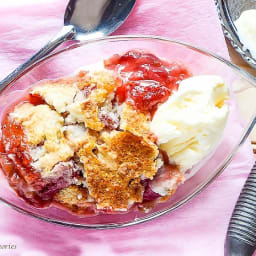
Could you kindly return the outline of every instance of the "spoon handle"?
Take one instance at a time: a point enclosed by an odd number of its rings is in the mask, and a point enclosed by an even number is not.
[[[225,245],[225,256],[251,256],[256,248],[256,161],[249,175],[237,202],[230,221],[227,233]]]
[[[60,32],[42,48],[28,60],[24,63],[22,64],[18,67],[11,73],[1,81],[0,82],[0,92],[4,90],[9,84],[19,78],[23,73],[26,70],[33,64],[42,58],[47,55],[56,48],[62,43],[68,39],[72,39],[75,33],[74,27],[71,25],[67,26],[64,26]]]

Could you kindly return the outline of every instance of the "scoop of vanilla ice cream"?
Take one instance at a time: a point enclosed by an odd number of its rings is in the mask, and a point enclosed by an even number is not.
[[[228,97],[228,89],[220,77],[212,75],[195,76],[184,80],[180,83],[178,91],[173,94],[164,104],[160,105],[156,112],[150,125],[152,131],[157,137],[160,148],[167,152],[169,158],[179,165],[183,172],[191,168],[208,154],[217,142],[220,137],[225,126],[228,114],[228,105],[224,102]]]
[[[235,26],[236,26],[240,41],[241,41],[245,48],[249,49],[249,50],[252,56],[252,57],[256,59],[256,9],[253,9],[249,10],[243,11],[239,18],[234,22]]]

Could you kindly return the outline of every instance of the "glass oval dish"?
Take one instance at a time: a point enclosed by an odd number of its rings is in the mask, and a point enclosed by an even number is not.
[[[256,94],[256,80],[244,71],[223,58],[186,43],[176,41],[165,38],[146,36],[114,36],[101,39],[93,40],[80,44],[74,44],[51,55],[38,62],[0,93],[0,119],[1,121],[6,108],[13,103],[24,93],[24,89],[26,89],[36,82],[43,79],[57,78],[68,75],[73,73],[83,66],[89,65],[110,57],[114,54],[119,53],[123,53],[130,49],[139,48],[147,50],[159,57],[172,61],[179,61],[183,63],[191,70],[194,75],[207,74],[213,74],[221,76],[229,86],[231,91],[230,112],[226,127],[220,143],[214,152],[213,152],[198,165],[193,168],[199,169],[194,176],[189,179],[177,189],[176,193],[167,201],[163,203],[159,203],[154,209],[147,213],[136,211],[119,214],[103,214],[95,216],[86,217],[74,215],[68,212],[54,206],[44,209],[38,209],[31,206],[20,199],[9,185],[1,170],[0,173],[0,200],[17,211],[48,222],[74,227],[92,229],[99,229],[123,227],[141,223],[150,220],[167,213],[183,205],[208,186],[225,168],[231,160],[234,154],[247,138],[254,124],[254,119],[256,111],[256,105],[252,101],[250,110],[242,107],[236,99],[236,96],[240,95],[249,90],[251,94]],[[247,112],[246,118],[243,112]]]
[[[224,33],[226,37],[230,42],[232,46],[241,56],[244,60],[246,62],[254,68],[256,69],[256,61],[252,56],[250,52],[250,51],[245,48],[240,40],[238,35],[236,25],[235,27],[234,21],[238,19],[243,11],[251,9],[256,9],[256,1],[254,0],[215,0],[216,5],[219,16]]]

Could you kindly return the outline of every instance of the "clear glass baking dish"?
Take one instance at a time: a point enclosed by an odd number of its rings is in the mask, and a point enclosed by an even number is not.
[[[195,175],[178,188],[177,192],[167,201],[163,203],[159,203],[153,210],[147,213],[136,211],[120,214],[101,215],[90,217],[77,216],[60,209],[53,206],[45,209],[38,209],[29,205],[19,198],[9,185],[1,170],[0,173],[0,201],[20,212],[25,214],[48,222],[80,228],[98,229],[124,227],[148,221],[174,210],[180,207],[206,188],[226,167],[239,147],[244,143],[254,125],[256,109],[256,82],[255,78],[223,58],[186,43],[176,41],[164,38],[147,36],[115,36],[106,38],[94,40],[79,44],[74,44],[51,55],[38,62],[0,93],[0,122],[7,107],[21,97],[25,90],[38,81],[44,79],[56,78],[69,75],[76,71],[81,67],[95,63],[107,58],[116,53],[123,53],[130,49],[139,48],[145,49],[155,54],[159,57],[172,61],[179,61],[187,65],[194,75],[205,74],[213,74],[222,76],[229,88],[231,93],[230,106],[230,112],[226,127],[221,141],[215,150],[203,161],[198,165],[194,167],[198,169]],[[241,105],[239,100],[244,93],[248,93],[249,90],[253,100],[248,100],[248,106]]]

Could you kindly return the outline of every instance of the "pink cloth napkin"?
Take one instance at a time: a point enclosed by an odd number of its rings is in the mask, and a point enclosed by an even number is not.
[[[223,255],[223,247],[225,234],[231,213],[240,191],[254,161],[249,141],[239,151],[232,162],[222,175],[203,192],[186,205],[171,213],[147,223],[123,229],[98,231],[94,230],[81,230],[66,228],[36,220],[13,211],[4,205],[0,204],[0,244],[16,244],[16,249],[0,249],[0,255],[17,256],[64,256],[123,255],[127,256],[142,255],[153,256],[178,255],[203,256],[207,255],[216,256]],[[172,0],[138,0],[134,10],[126,22],[115,34],[150,34],[170,37],[189,42],[205,48],[228,58],[227,50],[217,16],[213,0],[192,0],[188,1]],[[42,46],[61,28],[63,14],[67,1],[59,0],[15,0],[11,1],[1,1],[0,6],[0,79],[5,76]]]

